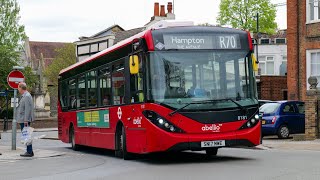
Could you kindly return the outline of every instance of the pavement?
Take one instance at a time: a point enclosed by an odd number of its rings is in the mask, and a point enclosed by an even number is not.
[[[16,160],[29,160],[43,158],[55,157],[64,155],[66,153],[61,152],[48,150],[40,149],[34,149],[34,156],[32,157],[21,157],[20,154],[22,154],[25,152],[24,148],[17,147],[16,150],[11,150],[11,147],[7,146],[0,146],[0,151],[2,154],[0,157],[0,163],[1,161]]]
[[[265,148],[273,149],[290,150],[307,150],[316,151],[320,151],[320,139],[318,139],[310,141],[295,141],[292,139],[285,139],[285,140],[274,138],[264,138],[263,141],[262,146]]]
[[[1,145],[0,143],[0,151],[3,155],[0,155],[0,163],[1,161],[20,160],[27,160],[43,158],[47,158],[61,156],[65,155],[65,153],[63,152],[54,151],[45,149],[39,149],[35,148],[34,151],[34,157],[22,157],[19,155],[25,152],[25,148],[21,147],[17,139],[17,143],[16,150],[11,150],[11,146]],[[43,139],[54,140],[58,140],[58,132],[57,128],[48,128],[44,129],[35,129],[34,132],[36,134],[44,134],[44,137],[40,138]],[[11,131],[7,131],[5,132],[6,136],[11,135]],[[17,130],[18,133],[21,130]],[[18,140],[19,136],[17,136]]]
[[[292,139],[279,139],[275,136],[264,137],[262,144],[253,149],[268,150],[301,150],[320,151],[320,138],[312,141],[295,141],[291,138]],[[47,149],[34,149],[35,156],[30,158],[20,157],[20,154],[24,152],[25,148],[21,147],[21,145],[17,145],[17,150],[11,150],[11,146],[8,146],[8,141],[10,138],[11,131],[7,131],[2,133],[5,134],[7,138],[7,145],[2,145],[5,143],[0,143],[0,151],[3,155],[0,155],[0,161],[17,160],[33,159],[42,158],[46,158],[60,156],[64,155],[66,153],[51,150]],[[46,128],[44,129],[35,129],[34,132],[35,136],[40,135],[44,135],[41,139],[46,140],[58,140],[58,128]],[[20,130],[16,131],[20,133]]]

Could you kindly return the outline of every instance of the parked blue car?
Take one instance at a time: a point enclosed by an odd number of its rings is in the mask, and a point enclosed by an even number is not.
[[[290,134],[301,133],[305,133],[305,109],[304,102],[298,101],[278,101],[274,102],[267,103],[261,106],[259,110],[262,121],[262,136],[271,135],[276,135],[280,138],[288,138]]]

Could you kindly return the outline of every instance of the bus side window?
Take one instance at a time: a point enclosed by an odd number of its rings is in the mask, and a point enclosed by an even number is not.
[[[85,75],[80,75],[82,76],[78,77],[78,92],[77,99],[75,105],[76,106],[80,108],[86,108],[86,83],[85,85],[86,80]]]
[[[67,81],[62,81],[60,86],[59,87],[60,101],[62,109],[66,109],[68,107],[67,102],[68,104],[68,95],[67,97],[68,90],[66,90],[67,88],[68,86]],[[65,88],[66,88],[66,89],[62,89]]]
[[[124,104],[125,84],[124,79],[125,81],[124,70],[124,59],[123,59],[115,63],[113,66],[114,66],[112,74],[112,82],[113,104],[116,105]]]
[[[69,108],[67,109],[76,109],[76,79],[71,79],[70,81],[69,79],[68,86],[68,92],[69,100],[68,104]]]
[[[97,100],[97,86],[96,71],[94,70],[95,71],[91,71],[87,73],[87,81],[88,97],[88,103],[89,107],[96,107],[98,103]]]
[[[103,67],[103,68],[99,70],[99,78],[98,76],[100,86],[99,87],[100,101],[100,105],[103,106],[111,105],[111,72],[109,67]]]

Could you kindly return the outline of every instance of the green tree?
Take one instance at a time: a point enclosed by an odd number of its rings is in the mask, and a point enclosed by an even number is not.
[[[19,25],[19,20],[20,18],[19,13],[20,9],[16,0],[0,0],[0,89],[8,88],[7,81],[7,76],[12,69],[12,66],[18,65],[20,58],[20,52],[22,49],[22,42],[26,37],[23,25]],[[27,81],[31,83],[33,78],[28,76],[33,76],[30,68],[24,71]]]
[[[277,25],[275,21],[276,13],[276,6],[269,1],[271,0],[221,0],[220,7],[220,11],[216,21],[222,25],[230,25],[234,28],[244,29],[252,32],[256,32],[256,19],[255,17],[258,12],[259,14],[259,31],[270,34],[274,34],[276,29],[277,29]]]
[[[61,48],[57,48],[55,51],[57,52],[57,56],[54,59],[51,65],[50,65],[45,69],[44,74],[46,77],[48,81],[48,83],[52,85],[48,88],[52,101],[53,99],[57,100],[58,94],[58,80],[59,72],[63,69],[75,63],[76,63],[76,58],[75,45],[71,43],[68,43]]]
[[[57,55],[54,59],[51,65],[50,65],[46,68],[44,73],[49,83],[53,85],[53,87],[49,89],[51,95],[56,96],[57,96],[57,92],[58,80],[59,72],[63,69],[75,63],[76,63],[76,58],[75,45],[71,43],[69,43],[60,48],[58,48],[56,49]]]

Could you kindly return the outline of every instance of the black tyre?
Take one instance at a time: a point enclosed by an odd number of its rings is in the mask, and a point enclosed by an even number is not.
[[[123,152],[122,137],[123,139],[122,134],[122,127],[118,128],[116,132],[115,143],[115,156],[121,158],[123,158]]]
[[[279,138],[284,139],[289,138],[290,133],[289,129],[287,125],[281,125],[278,130],[278,133],[277,134]]]
[[[115,152],[115,155],[118,157],[125,159],[123,160],[128,160],[133,159],[133,155],[134,154],[127,152],[126,135],[124,126],[120,127],[122,128],[118,128],[120,129],[117,133],[117,138],[116,136],[117,142],[116,141],[117,149]]]
[[[209,156],[216,156],[218,152],[218,148],[210,148],[212,149],[207,149],[206,151],[206,155]]]
[[[76,151],[79,150],[79,144],[78,146],[75,142],[75,138],[74,129],[72,125],[70,128],[70,140],[72,148],[72,149]]]

